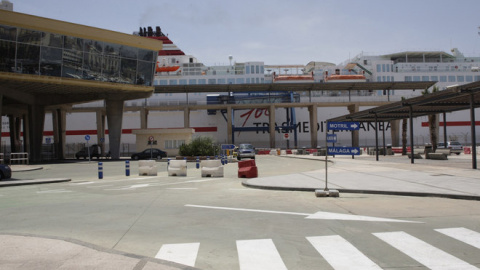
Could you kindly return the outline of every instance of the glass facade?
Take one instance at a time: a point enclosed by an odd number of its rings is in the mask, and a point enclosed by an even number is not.
[[[151,86],[153,85],[154,68],[156,63],[157,52],[123,45],[39,31],[4,25],[0,25],[0,72],[7,72],[51,76],[120,83]]]

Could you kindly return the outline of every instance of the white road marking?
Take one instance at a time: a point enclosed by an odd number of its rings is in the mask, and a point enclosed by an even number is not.
[[[288,212],[276,211],[265,210],[251,209],[238,208],[220,207],[211,206],[193,205],[187,204],[186,207],[206,208],[209,209],[225,210],[236,211],[255,212],[266,213],[283,214],[296,215],[307,216],[311,214],[303,213]]]
[[[350,269],[354,270],[355,269],[376,270],[381,268],[362,253],[350,243],[343,238],[337,235],[330,236],[325,236],[305,237],[334,269],[343,269],[345,270]]]
[[[150,184],[136,184],[138,185],[133,185],[129,187],[130,189],[141,188],[150,186]]]
[[[480,233],[465,228],[460,227],[460,228],[437,229],[436,230],[436,231],[468,244],[479,249],[480,249]]]
[[[70,184],[72,185],[86,185],[96,183],[91,181],[89,182],[85,182],[75,183]]]
[[[219,179],[213,178],[210,179],[197,180],[193,180],[185,181],[185,183],[195,183],[204,182],[215,181]]]
[[[257,240],[240,240],[236,241],[239,259],[240,269],[243,270],[259,270],[257,269],[267,270],[271,269],[274,270],[278,270],[287,269],[278,252],[272,240],[270,239],[261,239]]]
[[[56,193],[66,193],[71,192],[73,191],[62,189],[58,189],[60,190],[49,190],[41,191],[37,191],[38,194]]]
[[[186,243],[184,244],[169,244],[163,245],[156,255],[155,258],[169,261],[178,263],[189,266],[194,267],[198,252],[200,243]]]
[[[165,188],[168,190],[196,190],[199,188]]]
[[[423,223],[421,222],[409,221],[393,219],[385,218],[381,218],[365,216],[355,215],[337,213],[323,212],[318,212],[309,216],[305,218],[308,219],[313,219],[334,220],[342,220],[361,221],[382,222],[393,222],[414,223]]]
[[[394,247],[430,269],[439,270],[461,269],[463,270],[474,269],[478,270],[478,268],[463,261],[431,245],[404,232],[389,232],[385,233],[374,233],[374,235]]]
[[[197,205],[193,205],[187,204],[186,207],[192,207],[212,209],[223,210],[237,211],[254,212],[264,213],[281,214],[295,215],[306,216],[307,219],[313,219],[336,220],[364,221],[379,222],[398,222],[421,223],[419,222],[407,221],[401,220],[381,218],[362,216],[343,214],[324,212],[318,212],[314,214],[291,212],[276,211],[253,209],[236,208],[222,207],[209,206]]]

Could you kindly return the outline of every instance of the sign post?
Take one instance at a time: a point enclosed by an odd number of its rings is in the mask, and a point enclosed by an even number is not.
[[[90,163],[91,159],[90,156],[90,152],[89,143],[90,137],[89,135],[85,135],[85,139],[87,143],[87,150],[89,161]]]
[[[325,186],[324,190],[315,190],[316,197],[328,197],[326,196],[335,197],[339,197],[339,193],[338,190],[328,190],[328,155],[359,155],[360,151],[359,147],[336,147],[334,146],[330,148],[328,147],[328,143],[337,143],[337,134],[328,134],[328,131],[348,131],[359,130],[360,126],[359,122],[327,122],[326,141],[325,171]]]
[[[153,146],[154,138],[153,136],[149,136],[149,142],[151,150],[150,153],[151,151],[151,158],[150,158],[152,161],[153,157]]]

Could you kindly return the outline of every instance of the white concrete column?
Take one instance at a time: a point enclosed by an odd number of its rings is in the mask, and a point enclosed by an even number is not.
[[[311,141],[311,146],[312,148],[316,148],[318,145],[318,136],[317,125],[318,121],[317,110],[317,105],[311,105],[313,106],[309,106],[310,125]]]
[[[109,136],[109,141],[110,151],[112,159],[120,159],[120,148],[122,129],[123,112],[124,102],[123,100],[114,100],[106,99],[106,109],[108,126]]]
[[[276,107],[272,104],[269,108],[269,125],[270,143],[270,148],[274,148],[276,147],[275,136],[275,111]]]

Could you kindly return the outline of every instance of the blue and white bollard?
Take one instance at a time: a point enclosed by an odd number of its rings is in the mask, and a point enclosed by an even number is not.
[[[225,165],[228,164],[228,157],[229,156],[225,155]]]
[[[167,169],[170,163],[171,158],[168,158],[167,161]]]
[[[125,163],[125,167],[126,171],[125,170],[126,176],[130,176],[130,163],[128,159]]]
[[[221,164],[224,165],[225,164],[224,155],[221,155]]]
[[[98,162],[98,177],[99,179],[103,179],[103,164],[102,162]]]
[[[219,159],[218,158],[218,155],[215,155],[215,160]]]
[[[188,164],[187,157],[184,157],[185,162],[186,160],[187,166],[186,166],[188,169]]]
[[[200,167],[200,162],[199,157],[196,157],[196,169],[199,169]]]

